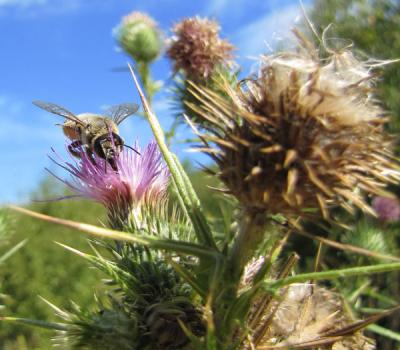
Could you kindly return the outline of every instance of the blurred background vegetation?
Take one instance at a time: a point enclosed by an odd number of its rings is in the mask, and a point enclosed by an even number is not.
[[[1,294],[5,295],[2,300],[8,315],[51,321],[57,321],[52,310],[39,299],[39,295],[62,308],[67,308],[70,301],[78,300],[81,306],[90,305],[94,297],[93,293],[101,287],[99,271],[88,269],[87,263],[53,243],[57,241],[84,251],[88,250],[86,238],[68,229],[52,226],[40,221],[7,212],[8,228],[14,234],[7,240],[10,247],[28,238],[27,244],[0,266]],[[311,21],[320,33],[329,25],[333,24],[326,35],[330,38],[338,37],[351,39],[357,54],[360,58],[389,59],[400,58],[400,2],[396,0],[316,0],[307,8]],[[400,301],[400,282],[398,272],[377,277],[362,277],[337,282],[336,288],[342,292],[349,303],[362,316],[394,305]],[[353,229],[344,231],[337,229],[319,233],[344,243],[348,243],[385,254],[400,256],[400,227],[398,223],[386,224],[360,215],[355,218],[343,217]],[[49,202],[32,202],[28,208],[50,215],[99,225],[105,220],[103,208],[93,202],[76,200]],[[40,329],[0,323],[0,348],[6,350],[51,349],[51,333]],[[400,132],[400,63],[384,67],[376,92],[391,115],[390,130],[395,133]],[[207,215],[222,223],[223,213],[216,203],[217,194],[208,187],[216,186],[215,180],[188,164],[194,185],[207,209]],[[378,340],[378,349],[389,350],[400,348],[400,333],[393,332],[400,329],[400,315],[397,314],[370,329]],[[323,252],[323,268],[337,268],[341,266],[373,263],[372,258],[359,257],[351,253],[325,248]],[[317,244],[296,235],[288,249],[297,251],[302,257],[301,269],[312,269],[317,248]],[[65,189],[51,178],[45,178],[32,195],[34,199],[48,199],[65,195]]]

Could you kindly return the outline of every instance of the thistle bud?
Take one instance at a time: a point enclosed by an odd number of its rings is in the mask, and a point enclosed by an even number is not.
[[[176,301],[174,302],[170,302],[155,304],[148,309],[145,314],[147,327],[149,329],[152,340],[157,344],[160,349],[177,349],[181,348],[189,343],[189,339],[182,328],[179,322],[180,322],[195,335],[198,336],[204,335],[205,331],[205,327],[201,318],[201,314],[196,310],[192,304],[184,301]]]
[[[372,200],[372,206],[377,214],[379,219],[383,221],[390,222],[394,222],[400,220],[400,204],[398,199],[388,197],[378,196]]]
[[[216,22],[198,17],[194,17],[183,20],[172,29],[175,34],[167,51],[168,56],[174,61],[174,71],[183,71],[188,79],[196,81],[208,79],[218,66],[222,65],[232,58],[232,53],[233,47],[228,41],[220,39],[219,34],[220,27]]]
[[[137,62],[149,63],[158,57],[162,48],[162,42],[161,35],[156,23],[152,18],[145,14],[140,12],[134,12],[123,18],[118,30],[117,38],[120,45],[126,53],[132,57]]]
[[[73,312],[63,311],[59,312],[58,316],[63,317],[68,325],[67,330],[61,331],[55,339],[55,344],[64,348],[81,348],[104,349],[112,350],[137,348],[138,344],[138,325],[134,316],[127,314],[123,309],[117,309],[103,308],[97,311],[90,311],[79,307],[75,303]]]

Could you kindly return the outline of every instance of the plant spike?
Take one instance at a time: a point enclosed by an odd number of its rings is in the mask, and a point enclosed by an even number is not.
[[[164,134],[160,125],[156,117],[151,110],[138,82],[132,67],[128,64],[130,70],[136,87],[142,102],[144,110],[153,131],[155,137],[177,187],[176,188],[178,193],[182,198],[186,210],[193,223],[199,242],[208,246],[214,250],[218,250],[207,221],[202,211],[199,200],[189,182],[184,180],[187,176],[177,163],[168,148],[166,143]]]

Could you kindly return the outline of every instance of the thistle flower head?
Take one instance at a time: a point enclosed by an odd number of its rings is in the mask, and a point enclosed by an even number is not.
[[[209,78],[219,64],[220,65],[232,58],[232,53],[233,47],[228,41],[220,39],[219,34],[220,27],[217,22],[197,17],[193,17],[184,20],[176,25],[173,29],[175,35],[172,39],[172,42],[167,52],[168,56],[174,61],[174,71],[183,70],[187,78],[197,81]]]
[[[132,12],[132,13],[124,17],[117,31],[118,32],[117,37],[119,43],[125,52],[135,59],[138,62],[149,63],[158,57],[162,48],[162,42],[161,35],[156,23],[152,18],[145,14],[140,12]]]
[[[119,157],[115,160],[118,171],[114,171],[104,160],[95,154],[90,159],[83,151],[81,160],[74,163],[67,162],[63,168],[69,171],[72,176],[71,180],[62,181],[66,184],[77,194],[96,201],[104,205],[108,210],[110,221],[115,226],[118,221],[124,222],[132,210],[145,206],[155,206],[161,202],[165,197],[169,181],[169,171],[162,161],[162,156],[155,141],[149,143],[145,150],[142,152],[136,144],[135,148],[141,154],[138,154],[129,149],[120,153]]]
[[[375,196],[372,201],[372,206],[377,214],[379,219],[383,221],[392,222],[400,220],[400,204],[398,199],[387,197],[379,196]]]
[[[200,312],[190,303],[184,300],[179,300],[177,301],[154,304],[145,312],[146,322],[151,338],[157,344],[159,349],[178,349],[183,347],[189,343],[189,339],[181,327],[181,323],[195,335],[198,336],[203,336],[205,332],[205,327],[202,320]]]
[[[284,53],[262,58],[262,67],[258,75],[247,80],[245,84],[235,87],[228,83],[223,85],[227,99],[209,89],[192,84],[192,92],[198,103],[190,103],[190,107],[207,122],[208,133],[200,135],[205,146],[200,149],[212,156],[220,168],[218,175],[228,189],[244,206],[271,213],[300,214],[306,208],[317,208],[325,218],[329,217],[329,206],[338,204],[351,211],[354,206],[373,214],[372,208],[364,201],[363,192],[370,194],[383,194],[386,183],[395,182],[400,178],[399,168],[392,162],[391,140],[383,131],[383,112],[371,95],[372,73],[348,51],[332,54],[331,58],[322,60],[309,53]]]

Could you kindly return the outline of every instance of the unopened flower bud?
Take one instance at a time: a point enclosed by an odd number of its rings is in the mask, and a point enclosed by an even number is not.
[[[379,219],[383,221],[392,222],[400,220],[400,203],[398,199],[380,196],[376,196],[372,201],[372,206],[377,214]]]
[[[134,12],[129,15],[124,17],[118,31],[117,37],[120,45],[126,53],[128,53],[137,62],[149,63],[158,57],[162,48],[162,41],[160,32],[155,21],[146,14],[139,12]]]

